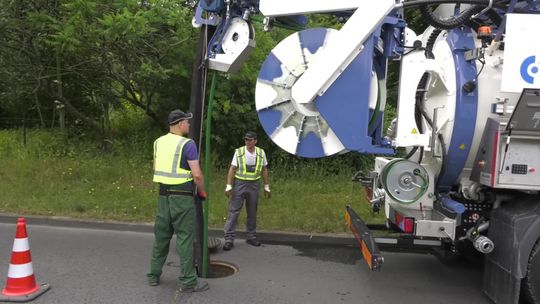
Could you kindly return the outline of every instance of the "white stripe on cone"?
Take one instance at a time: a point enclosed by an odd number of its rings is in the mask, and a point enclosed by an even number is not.
[[[13,264],[10,264],[8,274],[8,278],[22,278],[27,277],[33,275],[33,271],[32,262],[29,263],[17,265]]]
[[[30,250],[28,239],[29,238],[15,238],[13,245],[13,252],[24,252]]]

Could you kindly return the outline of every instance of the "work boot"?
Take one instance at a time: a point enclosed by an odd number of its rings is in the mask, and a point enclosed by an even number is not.
[[[228,242],[228,241],[224,243],[223,249],[224,251],[228,251],[232,249],[234,246],[233,242]]]
[[[209,284],[205,281],[198,280],[198,281],[194,286],[188,287],[182,287],[181,290],[182,292],[187,293],[197,292],[201,292],[205,291],[209,289]]]
[[[257,239],[247,239],[246,242],[247,244],[257,247],[261,245],[261,241],[260,243]]]
[[[160,278],[156,276],[150,275],[148,275],[148,279],[150,287],[151,286],[155,286],[159,285],[160,281]]]

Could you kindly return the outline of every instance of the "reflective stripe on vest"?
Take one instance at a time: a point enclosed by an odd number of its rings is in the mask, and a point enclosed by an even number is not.
[[[256,159],[255,168],[254,172],[247,172],[246,157],[245,152],[246,146],[236,149],[237,163],[238,167],[235,174],[235,178],[242,180],[257,180],[261,177],[261,173],[263,165],[263,161],[262,149],[255,147]]]
[[[179,185],[193,180],[192,171],[180,168],[182,153],[184,146],[191,140],[187,138],[170,133],[157,139],[154,143],[154,155],[155,167],[153,179],[154,182],[172,185]]]

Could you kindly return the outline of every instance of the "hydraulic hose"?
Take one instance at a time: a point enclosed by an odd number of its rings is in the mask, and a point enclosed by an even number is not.
[[[445,20],[439,18],[435,16],[427,5],[419,7],[420,14],[426,19],[427,23],[436,28],[445,30],[449,30],[463,25],[470,20],[472,16],[482,11],[484,7],[480,6],[474,6],[466,10],[459,15]]]
[[[421,6],[431,5],[448,4],[468,4],[479,5],[483,7],[489,5],[489,0],[410,0],[403,2],[403,7],[406,8]],[[505,4],[509,2],[505,0],[500,0],[498,1],[494,1],[492,7],[503,8],[507,6]]]
[[[491,22],[491,23],[497,27],[499,27],[502,22],[502,18],[501,17],[495,10],[491,9],[490,8],[483,16],[487,17]],[[470,19],[464,24],[476,31],[481,26],[486,25],[485,22],[478,18],[474,18],[476,19]]]
[[[418,6],[422,16],[426,19],[429,24],[437,28],[444,29],[452,29],[462,25],[468,22],[472,16],[482,11],[485,7],[489,5],[489,0],[414,0],[413,0],[403,2],[403,7],[405,8]],[[439,5],[442,4],[469,4],[474,5],[457,16],[444,20],[440,19],[432,14],[432,12],[429,8],[430,5]],[[495,24],[499,25],[502,19],[491,8],[486,14]],[[499,0],[492,3],[492,7],[502,8],[506,8],[507,0]]]
[[[441,32],[441,30],[439,29],[435,29],[430,35],[428,38],[426,45],[426,49],[429,49],[431,52],[432,50],[436,40],[440,34]]]

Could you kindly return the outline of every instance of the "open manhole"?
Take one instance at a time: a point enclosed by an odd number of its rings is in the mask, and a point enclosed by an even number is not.
[[[211,262],[210,260],[210,267],[208,275],[209,278],[221,278],[230,276],[236,274],[239,270],[237,266],[231,263],[223,261],[212,260]]]
[[[209,269],[208,278],[221,278],[230,276],[235,274],[239,271],[239,267],[229,262],[216,260],[211,260]],[[175,262],[167,262],[166,265],[172,267],[180,268],[180,264]]]

